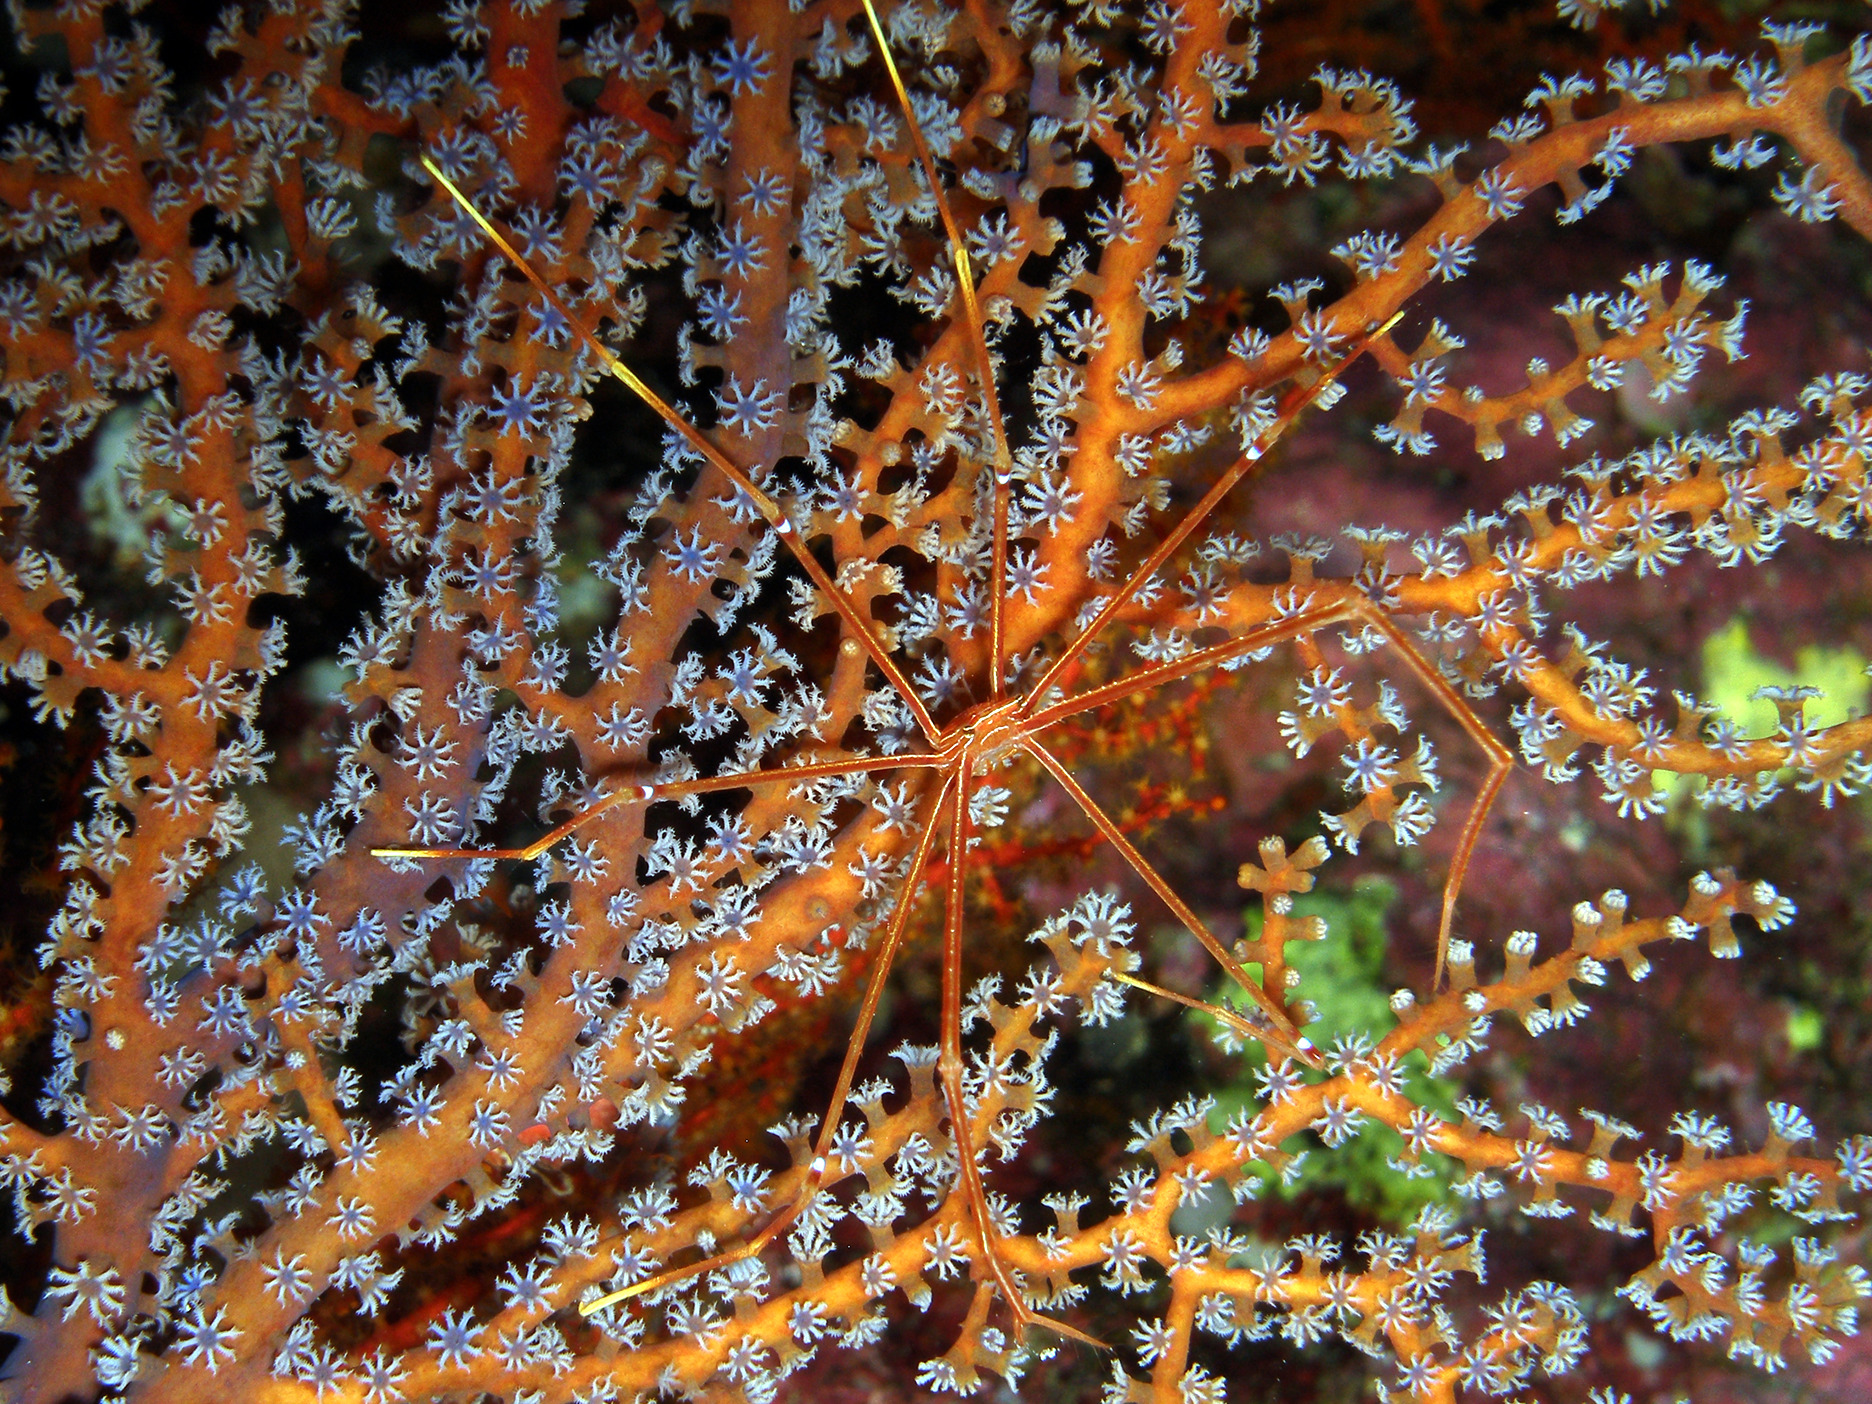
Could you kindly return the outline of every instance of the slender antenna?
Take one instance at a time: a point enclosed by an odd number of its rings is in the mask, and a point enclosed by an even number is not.
[[[993,363],[985,340],[985,326],[977,296],[972,266],[961,231],[948,204],[936,164],[914,112],[906,86],[896,66],[873,0],[863,0],[863,6],[906,122],[915,151],[930,186],[948,242],[980,375],[990,423],[994,493],[991,578],[989,586],[991,673],[991,695],[997,699],[1004,693],[1004,601],[1008,554],[1008,519],[1012,464],[994,381]]]
[[[606,370],[625,385],[750,499],[758,512],[779,535],[817,588],[824,592],[879,669],[907,705],[927,737],[935,738],[939,733],[931,715],[866,618],[812,554],[777,501],[641,379],[587,327],[546,280],[425,153],[419,157],[423,167],[560,315]]]

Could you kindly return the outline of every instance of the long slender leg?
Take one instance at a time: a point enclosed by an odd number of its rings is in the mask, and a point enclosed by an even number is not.
[[[1114,969],[1110,972],[1111,978],[1149,994],[1206,1014],[1227,1026],[1244,1038],[1264,1041],[1267,1035],[1266,1024],[1251,1022],[1233,1010],[1188,996]],[[1309,1046],[1308,1041],[1302,1038],[1298,1042]]]
[[[934,841],[942,826],[939,817],[948,794],[960,784],[954,772],[943,776],[932,812],[921,834],[866,987],[841,1069],[814,1147],[814,1154],[805,1178],[792,1203],[752,1237],[726,1251],[699,1262],[667,1270],[580,1306],[580,1313],[585,1317],[616,1303],[756,1255],[794,1224],[823,1184],[827,1160],[889,974],[900,947]]]
[[[755,508],[781,538],[818,590],[824,592],[875,664],[905,702],[928,738],[939,734],[932,717],[863,612],[842,592],[796,531],[776,500],[756,485],[749,475],[629,369],[616,354],[603,344],[532,265],[425,153],[420,159],[423,167],[560,315],[603,368],[616,377],[753,502]]]
[[[1241,636],[1191,653],[1173,661],[1143,670],[1067,698],[1052,706],[1040,709],[1027,718],[1027,733],[1032,734],[1079,714],[1192,675],[1258,649],[1336,623],[1360,616],[1359,605],[1349,599],[1252,627]]]
[[[446,858],[535,859],[573,833],[613,809],[626,804],[649,803],[705,793],[727,791],[778,782],[792,782],[819,776],[877,772],[901,769],[938,769],[948,762],[944,755],[918,755],[867,758],[857,757],[659,784],[630,785],[605,797],[526,846],[513,848],[411,847],[372,847],[371,855],[383,858]]]
[[[944,928],[942,1009],[938,1072],[947,1107],[959,1165],[959,1183],[977,1227],[979,1243],[989,1271],[1019,1325],[1043,1324],[1050,1330],[1101,1348],[1102,1343],[1072,1327],[1032,1312],[996,1247],[996,1234],[980,1175],[962,1079],[963,1062],[961,1012],[963,969],[963,929],[967,843],[969,830],[968,779],[973,763],[973,751],[964,749],[951,799],[950,850]]]
[[[1375,338],[1389,330],[1404,314],[1397,313],[1362,339],[1310,387],[1295,387],[1285,396],[1273,423],[1265,428],[1166,537],[1049,666],[1031,693],[1028,706],[1039,705],[1057,679],[1186,541],[1221,501],[1286,431],[1296,417],[1335,381],[1342,371],[1366,349]]]
[[[950,208],[935,161],[920,126],[872,0],[862,2],[925,177],[929,183],[948,242],[988,412],[994,482],[991,579],[989,583],[991,652],[991,694],[997,699],[1003,694],[1005,661],[1004,602],[1008,554],[1009,495],[1012,476],[1012,465],[978,298],[972,268],[964,237]]]
[[[1376,627],[1390,641],[1407,667],[1453,717],[1487,757],[1489,767],[1461,831],[1444,888],[1433,989],[1441,985],[1456,906],[1477,841],[1489,813],[1514,763],[1512,754],[1388,615],[1364,596],[1352,595],[1331,605],[1256,627],[1239,637],[1077,695],[1031,716],[1028,735],[1072,716],[1211,667],[1259,647],[1336,623],[1354,620]]]
[[[1225,972],[1252,998],[1274,1027],[1255,1031],[1254,1036],[1310,1066],[1321,1066],[1320,1055],[1307,1044],[1279,1004],[1265,991],[1150,864],[1057,758],[1030,735],[1021,745],[1049,771],[1135,871],[1207,949]]]
[[[1357,615],[1386,635],[1414,675],[1441,702],[1488,758],[1489,767],[1461,831],[1444,888],[1433,989],[1440,987],[1444,973],[1455,908],[1476,843],[1494,802],[1513,767],[1513,753],[1492,733],[1444,677],[1435,669],[1390,617],[1374,605],[1365,603]]]

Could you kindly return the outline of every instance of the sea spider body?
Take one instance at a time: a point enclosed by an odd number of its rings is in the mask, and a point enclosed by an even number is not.
[[[1013,696],[977,704],[953,720],[937,740],[937,749],[945,752],[959,744],[972,761],[971,774],[981,776],[1004,765],[1018,749],[1030,729],[1025,697]]]

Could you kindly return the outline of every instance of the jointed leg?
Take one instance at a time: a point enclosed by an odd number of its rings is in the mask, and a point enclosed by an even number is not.
[[[1069,697],[1056,704],[1038,710],[1027,719],[1029,735],[1069,718],[1186,677],[1262,648],[1359,615],[1359,605],[1349,599],[1255,626],[1239,637],[1191,652],[1176,660],[1149,668]]]
[[[934,808],[920,837],[872,969],[828,1108],[821,1124],[808,1172],[791,1204],[754,1235],[733,1248],[699,1262],[661,1272],[580,1306],[581,1315],[588,1316],[609,1306],[705,1272],[714,1271],[758,1254],[795,1223],[822,1186],[829,1155],[886,981],[904,937],[920,883],[940,825],[938,817],[952,788],[958,788],[956,775],[948,775],[938,788]]]
[[[842,775],[902,769],[933,769],[947,764],[947,756],[919,754],[872,758],[857,757],[667,783],[627,786],[605,797],[526,846],[515,848],[413,847],[372,847],[371,854],[383,858],[442,858],[535,859],[573,833],[613,809],[632,803],[651,803],[700,794],[741,789],[777,782],[791,782],[828,775]]]
[[[1057,758],[1030,736],[1022,744],[1054,776],[1107,839],[1177,917],[1200,941],[1226,973],[1254,1000],[1273,1027],[1253,1030],[1252,1035],[1276,1049],[1311,1066],[1321,1066],[1320,1056],[1299,1034],[1286,1012],[1259,984],[1156,871]]]
[[[1108,625],[1188,539],[1233,487],[1252,469],[1306,407],[1315,401],[1376,337],[1389,330],[1404,314],[1398,313],[1361,340],[1310,386],[1291,388],[1276,411],[1275,419],[1245,450],[1101,608],[1087,626],[1054,659],[1030,695],[1036,705],[1044,699],[1059,676]]]
[[[1030,734],[1075,715],[1191,675],[1267,645],[1296,637],[1335,623],[1357,621],[1375,627],[1391,643],[1408,669],[1454,718],[1485,755],[1489,766],[1460,832],[1444,888],[1433,989],[1441,984],[1452,930],[1454,911],[1483,825],[1514,763],[1511,753],[1385,611],[1361,595],[1351,595],[1332,604],[1252,628],[1239,637],[1084,692],[1039,711],[1030,718],[1029,750],[1048,763]],[[1056,760],[1047,767],[1063,775]]]
[[[963,1061],[961,1015],[963,968],[962,944],[969,817],[967,779],[972,769],[972,753],[964,750],[951,800],[950,848],[944,931],[941,1034],[937,1069],[947,1108],[959,1166],[959,1184],[976,1224],[978,1239],[990,1276],[1009,1305],[1018,1326],[1042,1324],[1054,1332],[1102,1348],[1101,1342],[1070,1326],[1036,1314],[1030,1308],[996,1246],[997,1236],[980,1176],[962,1079]]]
[[[1513,754],[1487,727],[1438,670],[1419,651],[1388,615],[1371,603],[1362,601],[1356,615],[1386,635],[1412,673],[1444,705],[1488,759],[1489,768],[1461,830],[1444,889],[1433,990],[1441,986],[1453,924],[1453,915],[1480,832],[1513,765]]]

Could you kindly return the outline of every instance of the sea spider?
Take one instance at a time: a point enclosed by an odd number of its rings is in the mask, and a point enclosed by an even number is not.
[[[1388,323],[1374,328],[1307,385],[1291,388],[1275,415],[1189,512],[1024,688],[1009,691],[1005,612],[1009,575],[1009,495],[1013,474],[971,262],[940,177],[870,0],[864,5],[921,168],[935,195],[983,388],[993,481],[989,584],[988,698],[939,725],[886,639],[811,551],[784,505],[628,368],[564,302],[554,288],[427,155],[422,165],[512,264],[554,306],[598,362],[649,406],[750,502],[849,630],[844,647],[862,649],[922,732],[923,749],[891,755],[813,760],[766,769],[621,788],[520,848],[384,847],[372,850],[386,859],[535,858],[612,809],[771,784],[902,770],[926,772],[922,793],[941,820],[923,825],[874,962],[803,1186],[790,1205],[741,1243],[697,1262],[670,1268],[580,1305],[582,1315],[753,1256],[796,1222],[823,1183],[830,1153],[879,1002],[940,837],[949,855],[943,903],[942,1000],[937,1075],[957,1151],[960,1183],[988,1272],[1020,1327],[1036,1324],[1097,1345],[1072,1326],[1036,1314],[998,1251],[963,1091],[963,912],[971,827],[970,797],[979,779],[1021,753],[1038,762],[1254,1004],[1245,1015],[1176,993],[1127,974],[1117,977],[1142,990],[1196,1008],[1285,1056],[1317,1066],[1320,1061],[1287,1012],[1142,855],[1113,819],[1042,740],[1043,732],[1080,715],[1337,622],[1374,628],[1483,751],[1489,765],[1459,838],[1444,890],[1439,938],[1438,979],[1457,897],[1482,823],[1511,766],[1510,753],[1409,641],[1381,606],[1357,592],[1250,628],[1225,641],[1075,693],[1064,690],[1080,660],[1291,424]]]

